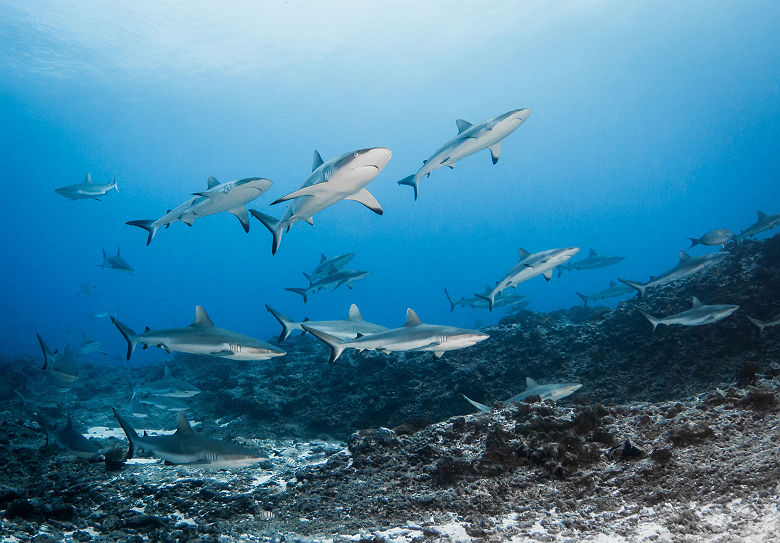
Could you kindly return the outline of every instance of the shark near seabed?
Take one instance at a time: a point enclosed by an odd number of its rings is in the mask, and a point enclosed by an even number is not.
[[[277,319],[282,326],[282,332],[279,338],[280,342],[286,340],[294,330],[299,330],[304,333],[303,325],[331,335],[341,340],[355,339],[359,335],[368,335],[389,330],[386,327],[365,321],[356,305],[352,303],[347,317],[343,320],[317,321],[305,320],[297,323],[283,314],[266,305],[267,310]]]
[[[490,337],[478,331],[439,325],[424,324],[410,307],[407,311],[407,320],[405,326],[369,335],[359,335],[353,340],[342,341],[334,336],[302,324],[302,328],[326,344],[331,350],[329,362],[334,362],[346,348],[356,349],[360,352],[366,350],[377,350],[384,353],[395,352],[409,352],[432,351],[437,359],[448,351],[462,349],[473,345]]]
[[[117,180],[115,175],[112,183],[104,184],[94,184],[89,173],[88,173],[82,183],[63,187],[55,189],[56,193],[68,198],[72,201],[80,199],[92,199],[100,201],[98,197],[106,194],[111,190],[116,190],[118,193]]]
[[[423,166],[416,173],[401,180],[398,184],[411,186],[414,191],[414,199],[417,199],[420,179],[429,176],[434,171],[445,166],[453,168],[459,160],[485,149],[490,149],[492,162],[496,164],[500,158],[502,140],[520,126],[531,115],[531,110],[526,108],[513,110],[480,123],[472,124],[462,119],[457,120],[458,135],[447,142],[428,159],[423,162]]]
[[[489,308],[489,302],[485,297],[489,296],[492,289],[488,284],[483,292],[482,297],[476,296],[469,298],[462,297],[458,300],[453,299],[449,294],[447,288],[444,289],[445,295],[451,306],[452,313],[457,305],[464,307],[479,308]],[[494,301],[493,307],[511,306],[520,305],[523,301],[524,295],[518,295],[505,293],[501,293]],[[528,301],[523,306],[528,305]]]
[[[640,298],[643,296],[646,289],[676,281],[705,270],[720,262],[730,254],[724,251],[700,256],[693,257],[680,250],[680,259],[678,265],[657,277],[652,277],[646,284],[619,278],[617,279],[637,291]]]
[[[201,464],[216,468],[245,467],[268,459],[257,451],[222,440],[207,438],[195,433],[185,416],[179,413],[176,432],[172,435],[150,436],[145,433],[140,437],[131,424],[120,415],[115,408],[113,413],[127,437],[129,442],[128,459],[133,458],[137,448],[145,450],[171,464]]]
[[[624,257],[614,256],[606,256],[598,255],[595,250],[591,248],[588,256],[584,259],[577,261],[570,261],[557,267],[558,277],[561,277],[563,271],[570,271],[601,268],[611,266],[619,263],[625,259]]]
[[[63,425],[51,424],[47,421],[38,413],[36,417],[38,423],[46,434],[46,446],[52,441],[62,448],[70,452],[79,457],[91,457],[97,455],[99,451],[98,447],[79,432],[74,429],[70,415],[67,418],[67,422]]]
[[[331,270],[331,273],[315,282],[311,277],[304,273],[304,275],[309,282],[309,286],[305,288],[284,288],[287,291],[302,295],[304,303],[307,303],[309,295],[324,289],[335,289],[342,285],[346,285],[348,289],[352,289],[354,282],[365,278],[371,273],[366,271],[344,270]]]
[[[179,220],[190,226],[199,218],[227,211],[237,217],[243,228],[248,234],[250,225],[246,205],[269,190],[272,185],[271,181],[265,178],[255,177],[246,178],[220,184],[214,177],[209,176],[207,182],[207,190],[193,194],[194,197],[187,200],[172,210],[168,210],[165,215],[155,220],[140,220],[128,221],[126,224],[140,227],[148,231],[147,246],[150,244],[158,229],[162,226],[168,227]]]
[[[759,328],[759,335],[762,334],[765,328],[780,325],[780,316],[776,317],[772,320],[767,321],[763,321],[749,316],[747,316],[748,320]]]
[[[512,403],[521,402],[532,396],[538,396],[543,400],[550,400],[557,401],[570,395],[582,388],[583,384],[573,383],[560,383],[539,385],[536,381],[529,377],[526,377],[526,390],[510,398],[503,403],[507,404]],[[485,412],[491,411],[491,407],[487,405],[479,403],[462,394],[463,398],[480,411]]]
[[[595,292],[589,296],[576,291],[576,295],[580,297],[583,301],[585,306],[588,306],[589,299],[590,301],[622,296],[634,292],[633,287],[619,285],[612,279],[608,287],[600,291]]]
[[[108,268],[120,272],[126,273],[133,275],[134,269],[120,256],[120,248],[118,247],[116,255],[112,256],[107,255],[103,248],[103,264],[97,265],[103,269]]]
[[[641,314],[650,321],[654,332],[658,325],[665,325],[678,324],[686,326],[698,326],[717,322],[727,317],[739,309],[739,305],[703,305],[695,295],[692,299],[692,309],[665,317],[655,317],[642,309],[638,309]]]
[[[133,397],[137,394],[147,394],[175,398],[188,398],[200,394],[201,390],[197,387],[184,380],[173,377],[169,368],[165,365],[164,373],[162,378],[146,382],[133,387]]]
[[[489,304],[489,309],[491,312],[495,304],[495,300],[506,288],[513,288],[521,283],[542,274],[548,282],[552,278],[553,268],[569,260],[579,252],[579,248],[571,247],[562,249],[552,249],[531,254],[525,249],[517,249],[520,261],[512,267],[487,295],[476,294],[476,296],[487,300]]]
[[[759,210],[757,213],[757,222],[743,230],[737,237],[744,239],[744,238],[753,237],[764,231],[773,229],[780,225],[780,214],[768,215]]]
[[[312,172],[304,181],[299,189],[274,201],[271,205],[291,200],[280,220],[253,209],[249,211],[273,234],[272,255],[277,252],[283,233],[289,230],[292,225],[301,220],[313,225],[313,215],[342,200],[352,200],[362,204],[379,215],[384,213],[377,199],[364,187],[381,172],[391,158],[392,153],[388,148],[378,147],[358,150],[341,155],[326,162],[323,161],[318,151],[314,152]]]
[[[127,342],[127,360],[129,360],[137,344],[141,343],[144,347],[151,345],[161,348],[167,352],[174,351],[203,355],[208,355],[237,360],[265,360],[273,357],[284,356],[286,352],[269,344],[237,332],[215,327],[205,310],[200,306],[196,306],[196,319],[191,325],[181,328],[154,330],[147,329],[141,334],[137,334],[131,329],[112,317],[112,321],[119,330]]]

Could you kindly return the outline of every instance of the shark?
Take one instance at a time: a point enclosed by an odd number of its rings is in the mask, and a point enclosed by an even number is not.
[[[480,308],[485,308],[489,307],[489,302],[485,298],[476,296],[469,298],[462,297],[458,300],[453,299],[449,294],[445,287],[444,291],[447,299],[451,306],[451,313],[459,305],[463,307]],[[519,303],[525,297],[522,295],[517,295],[506,293],[502,293],[495,298],[494,307],[510,306]],[[482,295],[487,297],[493,289],[488,285],[485,289]]]
[[[539,252],[533,254],[522,248],[518,249],[520,261],[511,268],[489,293],[475,295],[487,301],[490,312],[495,305],[496,298],[507,288],[514,288],[519,284],[542,274],[548,282],[552,277],[553,269],[569,260],[579,252],[579,248],[571,247],[570,248],[552,249]]]
[[[196,433],[185,416],[179,412],[176,431],[171,435],[150,436],[145,432],[140,436],[129,422],[120,415],[117,410],[113,409],[114,416],[125,433],[129,442],[128,459],[133,457],[137,449],[142,449],[172,464],[201,464],[216,468],[242,467],[251,465],[268,459],[257,451],[225,441],[205,437]]]
[[[720,245],[725,248],[726,243],[734,239],[734,235],[730,230],[723,228],[719,228],[709,232],[698,238],[688,238],[691,242],[689,249],[699,244],[709,246]]]
[[[366,271],[342,270],[338,270],[331,273],[325,277],[315,282],[312,277],[304,273],[310,284],[305,288],[284,288],[287,291],[302,295],[304,303],[307,303],[309,295],[323,289],[335,289],[342,285],[345,285],[352,290],[354,282],[363,279],[371,273]]]
[[[737,237],[744,239],[750,237],[754,237],[758,234],[764,231],[773,229],[780,226],[780,214],[768,215],[759,210],[757,212],[757,221],[752,225],[741,232]]]
[[[620,285],[613,280],[611,280],[608,287],[600,291],[595,292],[589,296],[576,291],[576,295],[580,297],[583,301],[585,306],[587,306],[590,299],[591,301],[621,296],[635,292],[632,287]]]
[[[583,384],[573,383],[539,384],[532,378],[526,376],[526,390],[510,398],[503,403],[511,403],[522,402],[527,398],[533,396],[538,396],[543,400],[550,400],[557,401],[570,395],[582,388]],[[491,407],[487,405],[479,403],[462,394],[463,398],[480,411],[485,412],[491,411]]]
[[[665,317],[655,317],[642,309],[638,309],[641,314],[651,322],[654,332],[658,325],[667,325],[678,324],[686,326],[698,326],[717,322],[727,317],[739,309],[739,305],[704,305],[695,295],[692,299],[692,309]]]
[[[207,190],[193,193],[194,197],[186,201],[156,220],[140,220],[128,221],[127,224],[139,227],[148,231],[147,246],[150,244],[158,229],[162,226],[169,227],[173,222],[181,221],[190,226],[199,218],[227,211],[237,217],[243,228],[248,234],[250,225],[246,205],[269,190],[273,182],[263,177],[252,177],[221,183],[214,176],[209,176],[207,180]]]
[[[91,174],[88,173],[82,183],[67,186],[55,189],[55,192],[73,201],[83,199],[92,199],[100,201],[100,197],[112,190],[118,191],[117,180],[115,175],[112,182],[107,184],[97,184],[92,181]]]
[[[183,412],[190,408],[190,406],[179,398],[164,396],[149,395],[145,397],[140,396],[131,399],[143,405],[148,405],[163,410],[177,412]]]
[[[329,334],[341,340],[355,339],[359,334],[368,335],[386,331],[388,328],[364,320],[357,306],[353,303],[349,309],[348,316],[342,320],[318,321],[305,320],[297,323],[285,315],[266,305],[266,309],[277,319],[282,326],[282,331],[279,338],[280,342],[286,340],[295,329],[305,333],[303,325],[310,327]]]
[[[477,331],[440,325],[424,324],[412,309],[408,307],[406,324],[402,327],[368,335],[359,334],[355,339],[343,341],[333,335],[321,331],[302,323],[302,328],[327,345],[331,350],[329,362],[333,363],[342,353],[347,348],[355,349],[361,352],[365,350],[377,350],[384,353],[395,352],[409,352],[430,351],[438,358],[448,351],[462,349],[488,339],[488,335]]]
[[[759,328],[759,334],[762,334],[765,328],[780,325],[780,315],[772,320],[767,321],[763,321],[749,316],[747,316],[748,320]]]
[[[67,417],[67,421],[64,425],[51,424],[38,414],[36,418],[38,423],[46,434],[46,445],[53,441],[60,447],[72,453],[78,457],[88,458],[97,455],[99,451],[98,447],[82,434],[75,430],[70,416]]]
[[[381,147],[363,149],[346,153],[324,162],[319,152],[315,150],[311,174],[304,180],[299,189],[274,201],[271,205],[290,201],[280,220],[254,209],[249,210],[273,235],[272,254],[276,253],[281,242],[282,234],[298,221],[305,221],[313,226],[313,215],[342,200],[351,200],[362,204],[380,216],[384,213],[377,199],[364,187],[379,174],[389,161],[392,154],[389,149]]]
[[[676,281],[706,270],[725,259],[729,253],[725,251],[693,257],[683,251],[680,251],[680,259],[678,263],[675,267],[660,275],[652,277],[648,282],[644,283],[618,278],[618,280],[636,290],[640,298],[643,296],[646,289],[662,285]]]
[[[94,294],[97,289],[97,286],[93,285],[86,284],[81,286],[80,290],[75,294],[75,297],[78,297],[82,295],[85,297],[88,297]]]
[[[562,275],[563,271],[570,271],[601,268],[611,266],[619,263],[625,259],[624,257],[614,256],[606,256],[598,255],[595,250],[591,248],[587,257],[584,259],[577,261],[571,261],[557,267],[558,277]]]
[[[165,366],[162,378],[154,380],[135,386],[133,390],[133,394],[147,394],[175,398],[188,398],[200,394],[201,390],[197,387],[186,381],[173,377],[169,367]]]
[[[120,256],[120,248],[118,247],[116,255],[108,256],[103,248],[103,264],[98,266],[102,269],[108,268],[116,271],[133,275],[134,269]]]
[[[78,360],[79,353],[75,350],[70,350],[69,344],[61,353],[59,350],[51,351],[42,338],[40,334],[36,334],[44,359],[43,367],[41,369],[43,377],[56,386],[63,388],[68,388],[79,379]]]
[[[285,351],[259,340],[237,332],[216,327],[204,309],[197,305],[195,321],[191,325],[181,328],[154,330],[147,329],[141,334],[137,334],[131,329],[113,317],[110,318],[128,343],[127,360],[129,360],[137,344],[142,344],[145,348],[150,345],[155,345],[167,352],[174,351],[203,355],[210,355],[235,360],[262,360],[285,355]]]
[[[354,252],[334,257],[328,258],[323,254],[321,254],[321,259],[319,263],[315,268],[310,275],[313,282],[317,282],[318,280],[322,279],[334,271],[340,270],[355,257]]]
[[[407,185],[412,187],[414,192],[414,200],[418,198],[419,182],[424,177],[429,177],[432,172],[444,166],[454,168],[457,162],[484,149],[490,149],[492,162],[495,166],[499,159],[503,139],[513,132],[528,119],[531,113],[529,108],[512,110],[482,122],[473,124],[461,119],[456,120],[458,135],[448,141],[424,162],[422,167],[414,174],[398,181],[398,185]]]

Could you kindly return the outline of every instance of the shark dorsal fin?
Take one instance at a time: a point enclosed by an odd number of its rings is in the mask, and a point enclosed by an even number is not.
[[[85,184],[93,184],[93,183],[90,172],[85,176],[84,183]]]
[[[589,252],[589,256],[592,257],[597,256],[597,254],[595,250],[591,248]]]
[[[117,253],[117,255],[115,256],[120,257],[120,251],[121,247],[118,246]]]
[[[409,308],[407,310],[407,318],[405,326],[417,326],[422,324],[422,322],[418,316],[413,309]]]
[[[521,260],[523,260],[527,258],[531,253],[525,249],[523,248],[519,248],[518,251],[518,255]]]
[[[472,124],[462,119],[457,119],[456,122],[459,134],[463,132],[472,126]]]
[[[196,304],[196,317],[193,325],[213,327],[214,325],[205,310],[200,306]]]
[[[166,379],[170,378],[171,377],[171,373],[169,368],[170,367],[166,366],[164,368],[164,373],[163,378]]]
[[[759,210],[757,212],[757,216],[759,221],[766,218],[766,214],[763,212]]]
[[[316,149],[313,156],[312,171],[313,171],[320,167],[324,162],[320,154]]]
[[[686,261],[690,259],[691,258],[690,255],[683,251],[680,251],[680,261],[681,263]]]
[[[218,185],[219,183],[217,179],[212,176],[208,176],[207,181],[207,185],[208,189],[210,189]]]
[[[695,296],[693,296],[692,299],[692,308],[697,308],[702,306],[703,305],[701,301]]]
[[[534,388],[539,386],[537,382],[533,379],[529,377],[526,377],[526,381],[527,389],[529,389]]]
[[[321,254],[321,258],[320,263],[322,263],[326,261],[327,259],[325,255],[323,254]]]
[[[352,304],[350,307],[347,319],[350,320],[364,320],[356,304]]]
[[[194,433],[192,427],[183,413],[179,413],[178,416],[176,433],[178,434],[180,433],[184,434],[189,433]]]

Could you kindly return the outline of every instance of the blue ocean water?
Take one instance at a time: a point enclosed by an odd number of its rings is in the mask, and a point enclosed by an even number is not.
[[[465,2],[346,2],[333,4],[291,1],[211,3],[0,2],[0,164],[5,192],[0,204],[2,232],[0,353],[38,355],[36,331],[53,347],[78,342],[81,329],[101,340],[110,360],[124,352],[124,342],[108,320],[88,319],[90,312],[112,311],[133,328],[180,326],[193,321],[195,304],[205,306],[216,324],[262,338],[278,334],[278,324],[265,310],[266,303],[297,319],[342,318],[355,302],[368,320],[391,326],[402,324],[407,306],[414,308],[425,322],[466,326],[497,322],[503,312],[449,308],[442,289],[467,297],[500,278],[516,261],[519,246],[533,251],[569,246],[627,258],[618,266],[526,282],[517,290],[531,300],[530,310],[548,311],[581,303],[574,293],[599,291],[617,276],[643,280],[674,265],[688,240],[720,226],[737,232],[755,221],[756,210],[780,213],[780,110],[780,6],[775,2],[493,2],[481,5]],[[272,189],[249,206],[279,217],[285,205],[268,206],[275,199],[296,189],[309,173],[314,148],[327,160],[346,151],[381,145],[394,151],[390,163],[368,187],[385,209],[382,217],[353,202],[342,202],[313,217],[316,225],[295,224],[272,257],[270,234],[254,218],[248,235],[228,213],[197,220],[192,228],[176,223],[145,247],[146,233],[124,222],[157,217],[205,187],[209,174],[223,182],[253,175],[272,179]],[[533,109],[530,119],[504,141],[500,162],[492,166],[487,149],[423,180],[418,201],[395,181],[415,172],[425,158],[456,133],[455,118],[477,122],[521,106]],[[307,304],[283,287],[307,286],[303,276],[325,255],[348,253],[357,255],[348,267],[372,272],[354,288],[316,293]],[[98,201],[67,201],[53,189],[80,182],[88,171],[98,183],[118,177],[120,191]],[[119,248],[136,271],[134,277],[100,269],[101,251]],[[155,349],[134,355],[139,363],[161,358]],[[97,286],[93,296],[75,296],[84,284]]]

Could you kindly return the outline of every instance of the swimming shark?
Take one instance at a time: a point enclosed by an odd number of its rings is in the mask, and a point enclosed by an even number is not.
[[[162,378],[150,381],[137,385],[133,389],[133,395],[138,394],[147,394],[175,398],[188,398],[200,394],[201,390],[197,387],[186,381],[173,377],[169,367],[165,365],[164,373]]]
[[[641,314],[649,320],[652,325],[654,332],[658,325],[665,325],[678,324],[686,326],[698,326],[717,322],[727,317],[739,309],[739,305],[704,305],[695,295],[692,299],[692,309],[665,317],[655,317],[641,309],[638,309]]]
[[[392,153],[388,148],[378,147],[349,152],[325,162],[315,149],[312,172],[304,181],[299,189],[274,201],[271,205],[291,200],[280,220],[253,209],[249,211],[273,234],[272,254],[276,253],[281,241],[282,234],[290,229],[292,225],[301,220],[313,224],[313,215],[342,200],[352,200],[362,204],[379,215],[384,214],[381,205],[365,186],[379,174],[391,158]]]
[[[451,313],[458,304],[463,307],[480,308],[485,308],[489,307],[489,301],[482,297],[475,296],[471,298],[462,297],[458,300],[453,299],[449,294],[445,287],[445,295],[451,306]],[[502,293],[495,298],[494,307],[510,306],[519,303],[525,297],[522,295],[518,295],[506,293]],[[489,296],[492,289],[488,284],[483,292],[483,296]]]
[[[210,175],[207,180],[207,190],[194,193],[195,197],[186,201],[156,220],[136,220],[125,223],[148,230],[147,246],[161,226],[170,226],[173,222],[181,221],[190,226],[199,218],[227,211],[237,217],[243,228],[248,234],[250,225],[246,205],[269,190],[272,185],[271,181],[265,178],[253,177],[222,183]]]
[[[710,246],[720,245],[723,247],[734,238],[734,234],[730,230],[723,228],[719,228],[709,232],[698,238],[688,238],[691,242],[690,248],[691,248],[698,244]]]
[[[651,277],[650,281],[643,283],[619,278],[617,279],[637,291],[640,298],[643,296],[646,289],[676,281],[705,270],[720,262],[727,257],[729,253],[725,251],[693,257],[680,250],[680,258],[679,262],[675,267],[656,277]]]
[[[130,399],[144,405],[149,405],[158,409],[176,412],[183,412],[190,408],[190,406],[179,398],[164,396],[149,395],[147,396],[137,396]]]
[[[128,344],[127,360],[129,360],[137,344],[141,343],[144,347],[154,345],[168,352],[175,351],[193,354],[208,355],[237,360],[265,360],[273,357],[284,356],[286,352],[269,344],[237,332],[215,327],[205,310],[200,306],[196,306],[196,319],[191,325],[181,328],[154,330],[147,329],[141,334],[137,334],[131,329],[111,316],[111,320],[123,335]]]
[[[62,448],[70,452],[79,457],[91,457],[96,455],[99,451],[98,447],[79,432],[74,429],[70,415],[67,418],[67,422],[63,425],[51,424],[39,414],[36,417],[39,424],[46,434],[46,446],[52,441]]]
[[[584,305],[587,306],[589,300],[597,300],[622,296],[634,292],[633,287],[619,285],[613,280],[611,280],[608,287],[600,291],[595,292],[589,296],[576,291],[576,295],[580,297],[584,301]]]
[[[762,321],[749,316],[747,316],[748,320],[759,328],[759,334],[763,334],[764,328],[780,325],[780,316],[772,320],[768,321]]]
[[[82,332],[82,340],[78,347],[75,350],[75,356],[85,356],[94,353],[105,355],[106,353],[101,350],[101,345],[100,341],[89,338]]]
[[[526,390],[510,398],[503,403],[509,404],[523,401],[527,398],[533,396],[538,396],[543,400],[550,400],[557,401],[570,395],[580,389],[584,385],[576,383],[539,384],[532,378],[526,377],[527,386]],[[491,407],[487,405],[479,403],[462,394],[463,398],[480,411],[485,412],[491,411]]]
[[[753,237],[764,231],[773,229],[780,225],[780,214],[768,215],[759,210],[757,213],[757,220],[758,221],[741,232],[738,237],[743,239],[749,237]]]
[[[440,168],[446,166],[453,168],[459,160],[485,149],[490,149],[492,163],[496,164],[500,157],[502,140],[519,127],[531,115],[531,110],[526,108],[513,110],[479,123],[473,124],[461,119],[456,120],[458,135],[451,139],[440,148],[429,158],[423,162],[423,166],[416,173],[401,180],[398,184],[411,186],[414,191],[414,199],[417,199],[420,180]]]
[[[57,350],[53,351],[50,350],[40,335],[36,333],[37,338],[44,357],[43,367],[40,371],[43,378],[47,378],[51,383],[61,388],[68,388],[79,379],[78,359],[78,353],[70,349],[69,345],[62,351]]]
[[[521,283],[542,274],[548,282],[552,277],[553,269],[567,261],[579,252],[579,248],[571,247],[570,248],[546,250],[532,254],[524,249],[518,249],[520,261],[511,268],[489,293],[483,294],[476,294],[476,296],[485,299],[488,303],[490,312],[495,305],[495,300],[505,289],[516,286]]]
[[[448,351],[462,349],[473,345],[490,337],[478,331],[439,325],[424,324],[410,307],[407,311],[406,324],[402,327],[368,335],[358,335],[355,339],[343,341],[334,336],[303,324],[302,328],[326,344],[331,350],[329,362],[334,362],[346,348],[356,349],[360,352],[367,350],[377,350],[385,353],[403,351],[407,352],[432,351],[437,359]]]
[[[116,175],[112,182],[107,184],[94,184],[91,178],[91,174],[88,173],[81,184],[76,184],[55,189],[56,193],[68,198],[72,201],[80,199],[94,199],[100,201],[98,197],[107,194],[111,189],[118,191]]]
[[[225,441],[204,437],[194,432],[186,417],[179,412],[176,431],[173,435],[150,436],[145,432],[140,437],[131,424],[120,415],[114,408],[113,413],[128,439],[129,443],[128,459],[133,458],[137,449],[143,449],[171,464],[203,464],[217,468],[240,467],[248,466],[268,459],[257,451]]]
[[[282,326],[282,332],[279,338],[280,342],[285,340],[295,329],[305,333],[302,324],[331,335],[341,340],[355,339],[359,334],[368,335],[389,330],[386,327],[365,321],[356,305],[352,303],[347,317],[343,320],[315,321],[306,320],[299,322],[295,322],[285,315],[266,305],[267,310],[277,319]]]
[[[587,257],[584,259],[577,261],[571,261],[557,267],[558,277],[560,277],[564,270],[573,271],[578,270],[602,268],[614,265],[624,260],[624,257],[614,256],[606,256],[598,255],[595,250],[591,248]]]
[[[354,258],[355,254],[353,253],[346,254],[330,258],[328,258],[323,254],[321,254],[321,259],[319,263],[315,268],[310,275],[313,282],[316,282],[334,271],[337,271],[341,269]]]
[[[303,297],[304,303],[307,303],[309,295],[323,289],[335,289],[342,285],[346,285],[351,290],[355,282],[368,276],[371,273],[366,271],[342,270],[338,270],[331,273],[325,277],[315,282],[308,274],[303,273],[309,281],[309,286],[305,288],[285,288],[287,291],[299,294]]]
[[[103,248],[103,264],[98,266],[102,269],[107,268],[132,275],[134,271],[132,267],[120,256],[120,248],[118,247],[116,255],[112,256],[107,255]]]

